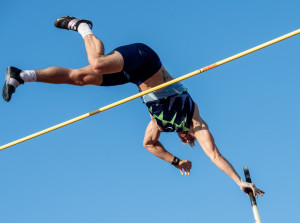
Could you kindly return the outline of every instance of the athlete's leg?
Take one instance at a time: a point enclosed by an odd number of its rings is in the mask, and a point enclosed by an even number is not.
[[[72,69],[60,67],[51,67],[44,69],[35,71],[37,76],[37,82],[40,82],[56,84],[67,84],[83,86],[84,85],[101,85],[102,83],[102,75],[95,73],[91,67],[92,66],[88,66],[83,68],[77,69]]]
[[[122,56],[119,52],[115,51],[107,55],[104,55],[104,43],[93,34],[88,34],[84,36],[84,41],[87,54],[88,60],[91,66],[94,71],[95,72],[99,74],[106,74],[121,72],[124,66],[124,61]],[[85,24],[79,24],[81,25],[79,26],[83,25]]]
[[[89,63],[94,72],[100,74],[108,74],[117,73],[122,71],[124,66],[124,60],[122,56],[119,52],[115,51],[114,51],[107,55],[98,55],[97,57],[97,52],[92,50],[93,48],[94,47],[90,47],[95,43],[93,43],[95,36],[93,35],[87,35],[85,38],[86,46],[88,45],[88,47],[86,47]]]
[[[54,24],[57,28],[73,30],[79,32],[84,39],[88,60],[91,66],[95,73],[101,74],[105,74],[116,73],[122,71],[124,65],[124,61],[122,56],[119,52],[114,52],[108,55],[104,55],[104,47],[103,42],[96,37],[93,33],[91,29],[92,29],[92,23],[91,21],[68,16],[64,16],[57,19]]]
[[[3,97],[6,102],[10,101],[12,95],[20,84],[24,84],[24,82],[32,82],[36,81],[41,82],[57,84],[67,84],[80,85],[80,86],[89,84],[96,85],[101,85],[103,81],[103,74],[107,74],[116,73],[122,71],[124,64],[123,56],[118,52],[114,51],[108,55],[104,55],[104,47],[102,42],[97,37],[93,35],[91,30],[92,26],[91,22],[87,20],[77,19],[73,17],[65,16],[58,19],[54,23],[56,27],[64,29],[71,29],[77,31],[81,34],[85,41],[90,66],[79,69],[70,69],[59,67],[52,67],[38,71],[30,70],[23,71],[14,67],[8,67],[6,74],[6,77],[2,92]],[[110,85],[114,85],[111,80],[104,83],[106,86]],[[124,84],[126,80],[118,81],[118,84]]]
[[[8,67],[6,73],[6,79],[2,91],[2,95],[5,101],[10,101],[12,96],[16,89],[20,84],[24,84],[26,82],[40,82],[58,84],[69,84],[82,86],[85,85],[101,85],[103,81],[103,75],[95,73],[91,67],[92,66],[88,66],[80,69],[71,69],[60,67],[50,67],[45,69],[39,70],[25,70],[23,71],[17,68],[13,67]]]
[[[101,57],[104,53],[105,51],[103,42],[99,39],[93,34],[89,34],[84,37],[84,41],[87,54],[90,59]]]

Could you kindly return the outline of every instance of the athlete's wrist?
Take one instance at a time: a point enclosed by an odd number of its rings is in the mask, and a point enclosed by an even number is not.
[[[175,155],[171,163],[173,165],[176,167],[178,164],[179,166],[179,162],[182,161],[177,157]]]
[[[239,178],[238,182],[237,180],[236,182],[239,187],[240,187],[245,183],[242,178]]]

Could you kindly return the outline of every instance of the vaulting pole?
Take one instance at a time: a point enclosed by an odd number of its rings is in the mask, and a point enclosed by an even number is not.
[[[248,195],[249,195],[251,203],[254,216],[255,222],[256,223],[261,223],[261,222],[257,206],[256,200],[254,196],[252,191],[249,191]],[[244,172],[246,180],[246,182],[251,183],[252,183],[248,167],[244,167]]]
[[[65,126],[94,115],[127,102],[135,99],[152,92],[166,87],[170,85],[181,81],[191,77],[209,70],[229,62],[249,54],[271,45],[291,37],[300,33],[300,29],[297,30],[282,36],[260,45],[225,59],[205,67],[167,82],[147,90],[126,98],[88,113],[85,114],[64,122],[46,129],[33,134],[22,138],[7,144],[0,146],[0,150],[3,150],[7,148],[23,142],[39,136]]]

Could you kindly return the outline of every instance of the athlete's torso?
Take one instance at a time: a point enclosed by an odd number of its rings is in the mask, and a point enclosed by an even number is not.
[[[152,76],[138,86],[141,91],[144,91],[159,85],[169,81],[173,79],[174,79],[168,72],[164,67],[162,64],[162,67]]]

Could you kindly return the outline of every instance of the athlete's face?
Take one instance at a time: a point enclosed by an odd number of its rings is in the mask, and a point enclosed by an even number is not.
[[[177,132],[177,133],[179,137],[183,143],[189,143],[195,140],[195,139],[191,134],[184,132]]]

